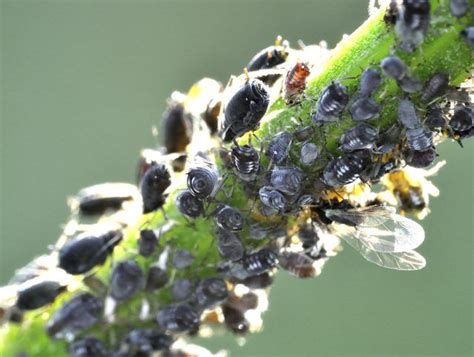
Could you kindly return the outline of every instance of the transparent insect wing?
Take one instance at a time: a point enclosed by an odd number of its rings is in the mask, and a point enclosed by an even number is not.
[[[357,209],[344,211],[332,212],[333,215],[338,214],[345,218],[358,223],[356,226],[351,229],[345,228],[346,236],[352,236],[356,238],[369,249],[378,252],[397,253],[414,249],[421,245],[425,237],[425,233],[421,225],[410,219],[399,215],[388,209],[371,208],[369,209]]]
[[[413,250],[406,251],[404,252],[388,253],[377,252],[370,249],[361,242],[361,241],[350,236],[342,236],[342,238],[358,252],[363,258],[372,263],[385,268],[404,271],[413,271],[423,269],[426,265],[426,259],[420,254]]]

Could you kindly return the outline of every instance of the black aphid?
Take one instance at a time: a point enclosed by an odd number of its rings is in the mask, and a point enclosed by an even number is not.
[[[323,172],[323,180],[328,186],[335,187],[339,187],[352,182],[359,178],[360,174],[365,170],[370,158],[368,154],[365,150],[348,153],[331,160],[326,166]]]
[[[192,254],[192,253],[187,250],[178,250],[174,253],[173,258],[173,266],[178,269],[183,269],[187,268],[193,264],[195,258]]]
[[[420,121],[416,113],[415,105],[408,99],[401,99],[399,104],[398,115],[398,120],[404,127],[408,129],[412,129],[420,127]]]
[[[172,304],[165,307],[158,312],[156,319],[158,324],[162,329],[167,330],[174,332],[180,332],[191,331],[197,328],[199,324],[199,315],[197,311],[190,305],[186,303],[181,303],[179,304]]]
[[[250,324],[246,319],[242,311],[230,305],[224,304],[222,307],[222,312],[224,317],[224,321],[228,329],[237,334],[244,334],[248,332]]]
[[[392,78],[398,81],[402,79],[406,75],[408,70],[404,62],[397,56],[392,55],[384,58],[381,62],[381,67],[383,72],[385,76]]]
[[[225,107],[224,111],[223,140],[228,142],[235,138],[240,136],[249,131],[255,130],[259,126],[259,122],[266,112],[269,102],[269,95],[263,83],[257,79],[253,79],[247,81],[232,97]]]
[[[163,269],[157,266],[152,266],[149,270],[148,272],[146,284],[146,290],[151,291],[153,291],[159,289],[163,287],[167,284],[169,279],[166,270]]]
[[[450,0],[450,8],[451,14],[455,17],[459,18],[464,16],[468,10],[469,7],[468,0]]]
[[[460,32],[461,37],[472,47],[474,47],[474,26],[469,26],[471,27],[467,27]]]
[[[46,325],[46,331],[50,336],[55,337],[59,335],[64,336],[75,333],[95,325],[99,320],[101,318],[104,305],[102,300],[89,293],[81,293],[83,294],[77,295],[65,303],[57,310],[55,312]]]
[[[285,131],[278,134],[269,142],[267,150],[267,155],[272,162],[278,164],[282,163],[288,156],[292,140],[293,137],[291,133]]]
[[[197,303],[200,307],[204,308],[208,308],[225,300],[228,296],[227,284],[223,279],[219,278],[209,278],[200,282],[197,288],[195,294]]]
[[[312,206],[316,204],[317,202],[317,198],[312,194],[304,194],[300,196],[297,201],[297,206],[304,208],[306,206]]]
[[[381,109],[381,105],[377,103],[374,99],[367,97],[360,97],[351,105],[350,110],[351,115],[354,120],[359,121],[369,120],[374,118],[379,115]]]
[[[95,235],[87,233],[80,235],[74,239],[67,242],[59,251],[59,267],[63,269],[68,273],[73,275],[85,273],[94,267],[103,264],[107,258],[113,251],[114,247],[119,243],[122,238],[122,233],[117,231],[111,231],[109,232]]]
[[[232,261],[237,261],[241,259],[244,253],[244,248],[240,238],[236,233],[231,232],[224,230],[218,230],[217,234],[218,244],[217,244],[220,255],[225,259]]]
[[[301,242],[303,249],[307,250],[311,248],[316,245],[319,240],[319,238],[316,230],[313,224],[306,224],[302,226],[301,226],[298,232],[298,237]]]
[[[135,185],[124,183],[106,183],[91,186],[80,190],[71,202],[79,207],[79,212],[83,215],[99,215],[104,213],[109,210],[119,210],[124,202],[136,199],[139,195],[139,191]]]
[[[240,296],[232,295],[231,294],[226,302],[226,304],[227,304],[241,311],[245,311],[258,308],[259,302],[259,300],[258,295],[253,292],[249,292]]]
[[[429,26],[430,20],[430,5],[429,0],[403,0],[396,23],[396,32],[401,42],[400,46],[404,51],[413,52],[423,41]]]
[[[272,187],[268,186],[263,186],[259,191],[259,197],[261,202],[267,207],[280,213],[282,213],[286,210],[287,206],[287,200],[283,194],[277,190]]]
[[[433,146],[433,133],[429,130],[423,127],[412,129],[408,129],[406,133],[409,148],[416,151],[425,151]]]
[[[399,87],[401,88],[403,92],[411,94],[419,92],[422,88],[423,86],[422,82],[417,79],[407,76],[406,76],[401,79],[398,82]]]
[[[249,230],[249,238],[253,240],[262,240],[268,238],[277,239],[286,235],[286,229],[281,225],[273,223],[274,224],[263,224],[260,222],[255,222],[250,225]]]
[[[426,116],[426,117],[424,121],[424,125],[427,127],[432,130],[439,129],[445,127],[445,126],[447,122],[445,117],[441,109],[437,106],[432,106],[428,108]]]
[[[260,165],[260,156],[257,150],[255,150],[252,146],[248,145],[244,145],[242,146],[234,146],[231,151],[231,158],[233,170],[236,175],[241,179],[245,181],[251,181],[255,179],[259,171]]]
[[[189,190],[193,195],[202,200],[211,197],[215,190],[217,186],[218,182],[218,174],[216,170],[213,166],[204,165],[197,167],[193,168],[188,172],[187,177],[187,183]]]
[[[428,102],[436,98],[441,96],[445,93],[448,88],[449,82],[449,78],[446,74],[442,73],[436,73],[426,82],[421,99],[426,102]]]
[[[111,355],[105,346],[102,341],[98,340],[97,338],[88,336],[80,339],[74,342],[70,345],[68,350],[71,357],[106,357]]]
[[[150,354],[154,351],[159,351],[164,349],[168,349],[171,345],[173,341],[172,337],[159,331],[158,329],[134,329],[128,333],[125,342],[129,345],[132,355]]]
[[[34,282],[33,284],[28,282],[20,286],[18,293],[18,297],[16,305],[19,309],[24,310],[31,310],[39,308],[54,302],[55,298],[60,294],[66,290],[66,287],[62,285],[55,281],[42,280]]]
[[[427,149],[429,150],[423,151],[409,150],[405,155],[405,160],[407,164],[413,167],[420,168],[425,168],[429,166],[433,163],[437,156],[436,151],[432,148]]]
[[[454,113],[449,123],[450,128],[457,133],[462,132],[470,130],[474,125],[474,110],[468,107],[459,105],[455,108]]]
[[[145,229],[140,231],[140,239],[139,237],[138,244],[139,254],[145,257],[148,257],[154,253],[157,245],[158,245],[158,239],[154,231],[149,229]]]
[[[251,254],[245,256],[242,260],[243,267],[249,275],[257,275],[265,272],[270,270],[276,266],[279,262],[277,254],[271,250],[267,248],[262,248],[262,249]]]
[[[224,230],[235,231],[242,231],[244,224],[244,219],[241,213],[235,209],[229,206],[225,205],[220,205],[216,210],[214,214],[215,221],[220,228]]]
[[[348,130],[341,136],[340,143],[340,150],[347,152],[351,152],[356,150],[369,149],[373,147],[376,142],[378,138],[378,130],[374,127],[370,125],[364,123]]]
[[[302,145],[300,153],[300,159],[302,164],[308,166],[314,163],[318,157],[319,155],[319,150],[317,146],[314,144],[309,142]]]
[[[126,260],[118,263],[114,268],[112,272],[110,287],[110,296],[117,301],[122,301],[127,300],[134,296],[140,290],[145,286],[145,277],[143,271],[137,263],[130,260]]]
[[[174,301],[181,301],[185,300],[189,298],[193,292],[193,282],[189,279],[176,279],[173,284],[171,290],[171,291]]]
[[[268,287],[272,285],[274,279],[273,278],[268,272],[265,272],[260,274],[251,276],[241,280],[236,280],[240,283],[250,288],[251,289],[263,289]]]
[[[180,212],[186,216],[192,218],[196,218],[204,214],[204,207],[202,202],[191,193],[188,191],[184,191],[178,195],[176,199],[176,204]]]
[[[369,68],[364,71],[361,75],[360,81],[359,96],[362,97],[368,97],[372,95],[376,91],[380,84],[382,79],[380,74],[377,70]]]
[[[284,251],[279,256],[279,264],[282,268],[286,270],[291,274],[299,278],[310,278],[315,277],[317,272],[314,266],[314,259],[305,254],[301,252],[294,252]]]
[[[248,71],[255,71],[263,69],[267,69],[275,67],[285,62],[289,54],[289,45],[287,41],[283,41],[279,35],[276,40],[274,45],[268,47],[263,49],[254,56],[250,61],[246,67]]]
[[[171,100],[168,105],[168,108],[163,115],[162,122],[164,137],[164,144],[167,153],[185,152],[187,146],[191,141],[193,130],[193,119],[191,114],[187,112],[182,102]]]
[[[400,140],[402,129],[399,125],[393,125],[386,130],[379,134],[379,138],[374,149],[375,152],[379,154],[384,154],[388,153],[393,150]]]
[[[154,164],[147,170],[142,179],[140,186],[143,202],[143,213],[150,213],[162,207],[166,198],[165,191],[171,184],[170,174],[166,166],[159,164]]]
[[[299,168],[295,167],[278,167],[271,170],[270,182],[271,186],[275,189],[290,196],[293,196],[297,194],[301,191],[303,184],[304,174]]]
[[[315,132],[315,128],[312,126],[304,126],[306,127],[298,128],[298,129],[294,131],[293,135],[295,139],[299,142],[303,142],[308,140],[313,136]]]
[[[315,112],[312,117],[313,122],[317,125],[320,125],[326,122],[330,122],[337,121],[340,115],[345,108],[349,100],[349,96],[347,92],[347,88],[341,84],[337,82],[332,82],[329,86],[325,88],[320,97],[318,101],[316,114]]]

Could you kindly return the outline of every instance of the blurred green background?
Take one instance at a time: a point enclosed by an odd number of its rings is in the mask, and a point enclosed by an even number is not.
[[[309,44],[325,39],[334,46],[344,33],[351,33],[367,16],[367,0],[259,1],[7,1],[1,1],[1,101],[1,266],[0,283],[5,283],[14,270],[45,250],[47,245],[55,242],[68,215],[65,199],[84,186],[107,181],[133,181],[138,154],[141,148],[156,145],[150,127],[159,123],[166,99],[173,90],[185,91],[198,79],[207,76],[226,82],[230,74],[239,72],[255,52],[273,42],[276,35],[281,34],[295,45],[298,38]],[[409,356],[466,356],[472,354],[473,252],[473,140],[462,149],[456,143],[445,143],[439,149],[440,156],[449,163],[433,181],[441,188],[441,197],[432,201],[432,214],[422,222],[427,232],[427,240],[420,250],[427,258],[429,267],[419,272],[409,273],[388,271],[367,263],[349,248],[328,264],[321,277],[314,280],[296,280],[281,272],[272,291],[270,309],[265,316],[264,332],[249,337],[241,348],[233,336],[226,336],[204,343],[215,351],[222,348],[229,349],[234,356],[337,356]]]

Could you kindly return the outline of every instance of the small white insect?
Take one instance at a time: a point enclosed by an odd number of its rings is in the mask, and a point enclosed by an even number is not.
[[[426,259],[414,250],[424,242],[425,233],[421,225],[410,219],[397,214],[393,207],[381,206],[374,206],[370,207],[344,210],[340,209],[331,209],[324,211],[327,217],[332,220],[336,235],[344,240],[370,262],[385,268],[408,271],[419,270],[426,266]]]

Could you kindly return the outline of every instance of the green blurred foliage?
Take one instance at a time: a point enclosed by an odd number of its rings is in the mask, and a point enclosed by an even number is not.
[[[173,90],[186,91],[193,82],[207,75],[226,83],[230,74],[239,73],[254,53],[273,42],[276,35],[281,34],[295,45],[298,38],[309,44],[325,39],[334,46],[344,33],[351,33],[367,17],[367,0],[263,1],[85,1],[3,0],[1,4],[1,191],[0,283],[6,283],[14,270],[45,250],[48,244],[54,243],[69,215],[65,199],[83,186],[106,181],[134,181],[138,153],[141,148],[156,145],[150,127],[159,124],[166,99]],[[242,348],[232,335],[204,341],[212,350],[229,349],[234,356],[306,355],[389,356],[412,355],[467,356],[472,354],[473,161],[474,145],[466,141],[464,149],[449,141],[439,148],[440,158],[449,162],[434,180],[442,195],[431,202],[432,213],[422,223],[427,232],[427,240],[420,250],[428,260],[427,268],[419,272],[408,273],[388,271],[369,264],[348,248],[327,265],[321,277],[308,281],[292,279],[284,273],[279,274],[271,294],[270,310],[265,316],[264,332],[249,337]]]

